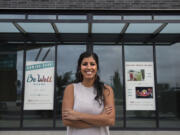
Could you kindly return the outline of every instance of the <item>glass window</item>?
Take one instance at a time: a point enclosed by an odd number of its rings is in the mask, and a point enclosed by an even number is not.
[[[56,18],[56,16],[54,15],[28,15],[28,19],[51,19],[55,20]]]
[[[11,23],[4,23],[0,22],[0,32],[6,32],[4,33],[11,32],[15,33],[16,31],[16,33],[19,32],[17,28],[16,30],[16,27]]]
[[[60,33],[88,33],[88,23],[55,23]]]
[[[122,17],[120,16],[104,16],[96,15],[98,16],[93,16],[93,19],[96,20],[121,20]]]
[[[131,16],[124,16],[124,20],[152,20],[152,17],[150,16],[133,16],[129,15]]]
[[[180,20],[180,16],[176,15],[178,16],[171,15],[173,16],[154,16],[154,20]]]
[[[0,17],[0,19],[25,19],[25,15],[11,14],[1,14]]]
[[[59,14],[58,19],[65,20],[86,20],[87,18],[87,16],[83,15],[60,15]]]
[[[153,33],[157,28],[161,26],[161,24],[159,23],[131,23],[128,28],[127,27],[126,33]]]
[[[123,23],[93,23],[92,26],[92,33],[120,33],[122,30],[125,24]]]
[[[180,70],[180,58],[180,43],[177,43],[170,46],[158,46],[156,47],[157,65],[157,90],[158,94],[159,112],[159,124],[161,128],[180,128]]]
[[[156,127],[155,112],[156,111],[145,111],[141,110],[137,111],[138,110],[132,110],[128,111],[126,110],[126,124],[128,128],[140,128],[145,127],[154,128]],[[125,46],[125,62],[152,62],[153,60],[153,50],[152,46]]]
[[[54,33],[54,31],[50,23],[18,23],[26,32],[37,33]]]
[[[24,110],[24,115],[23,126],[26,127],[53,127],[53,110],[40,110],[36,109],[38,110]],[[51,46],[53,47],[44,47],[37,49],[32,49],[27,51],[26,54],[26,64],[30,61],[36,61],[40,62],[51,61],[55,61],[55,47]],[[42,95],[45,96],[47,95]]]
[[[168,25],[159,33],[180,33],[180,23],[168,23]]]
[[[122,47],[120,46],[96,46],[95,44],[94,49],[94,51],[99,57],[100,70],[99,73],[101,80],[105,83],[109,85],[113,88],[115,97],[116,116],[116,120],[115,127],[123,127],[123,84],[122,59]]]
[[[77,64],[78,59],[80,54],[86,51],[86,46],[84,45],[60,45],[58,46],[57,65],[57,83],[56,94],[57,92],[56,103],[57,107],[56,114],[56,126],[59,127],[64,127],[64,126],[61,119],[61,111],[62,103],[63,93],[65,88],[68,84],[72,83],[72,82],[75,78],[75,76]],[[72,55],[69,55],[70,54]]]
[[[4,49],[4,46],[2,46],[1,45],[0,50],[3,50],[3,52],[0,52],[0,128],[19,128],[20,126],[20,118],[22,102],[21,99],[22,88],[23,68],[23,51],[19,51],[15,50],[14,51],[10,51],[10,49]]]

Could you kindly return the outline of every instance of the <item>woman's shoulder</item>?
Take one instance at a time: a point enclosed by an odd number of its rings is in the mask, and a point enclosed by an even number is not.
[[[104,89],[103,93],[106,95],[108,95],[113,94],[113,90],[112,87],[106,84],[104,84]]]
[[[74,89],[74,87],[77,87],[75,86],[80,84],[78,83],[71,83],[67,85],[66,88],[67,89]]]
[[[106,84],[104,84],[105,91],[107,89],[112,90],[112,87],[110,85]]]
[[[65,89],[67,91],[73,90],[74,88],[74,87],[73,83],[69,84],[68,84]]]

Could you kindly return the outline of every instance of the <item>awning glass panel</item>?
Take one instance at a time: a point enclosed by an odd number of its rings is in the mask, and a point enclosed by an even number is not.
[[[4,23],[0,22],[0,32],[10,33],[13,32],[11,33],[15,33],[19,32],[16,28],[12,23]]]
[[[180,20],[180,16],[154,16],[154,20]]]
[[[60,15],[59,14],[58,19],[67,20],[86,20],[87,18],[87,16],[83,15]]]
[[[96,20],[121,20],[122,17],[120,16],[93,16],[93,19]]]
[[[55,23],[57,27],[59,32],[62,33],[88,33],[88,23]]]
[[[153,33],[156,29],[162,25],[161,23],[131,23],[127,29],[126,33]]]
[[[31,33],[54,33],[54,31],[50,23],[18,23],[26,32]]]
[[[150,16],[124,16],[124,20],[152,20],[152,17]]]
[[[170,23],[159,33],[180,33],[180,23]]]
[[[28,19],[54,19],[52,20],[56,19],[56,16],[55,15],[28,15]]]
[[[25,15],[21,15],[13,14],[15,15],[11,14],[13,15],[9,14],[1,14],[0,17],[0,19],[25,19]]]
[[[123,28],[125,24],[123,23],[93,23],[92,26],[92,33],[120,33]]]

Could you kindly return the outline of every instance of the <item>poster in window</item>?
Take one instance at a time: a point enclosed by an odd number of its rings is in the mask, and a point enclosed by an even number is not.
[[[27,61],[26,63],[25,80],[25,84],[24,103],[24,110],[53,110],[54,94],[54,61]]]
[[[126,87],[126,110],[155,110],[155,99],[154,80],[154,73],[153,62],[127,62],[125,63]]]

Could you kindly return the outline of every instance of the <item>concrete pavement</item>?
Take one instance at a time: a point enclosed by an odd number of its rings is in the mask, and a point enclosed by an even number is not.
[[[111,135],[180,135],[180,131],[111,131]],[[66,131],[0,131],[0,135],[66,135]]]

